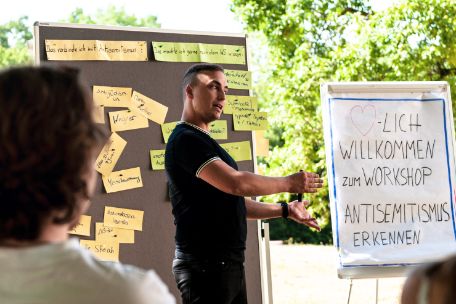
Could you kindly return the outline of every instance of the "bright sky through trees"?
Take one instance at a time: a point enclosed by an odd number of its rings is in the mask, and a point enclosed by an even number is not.
[[[78,7],[83,9],[85,14],[90,15],[94,14],[98,9],[106,9],[109,5],[113,5],[119,8],[123,7],[126,13],[142,17],[153,15],[158,17],[158,21],[164,29],[217,32],[222,32],[237,33],[242,32],[242,26],[233,13],[229,9],[231,0],[195,0],[191,1],[173,0],[160,1],[156,0],[112,0],[108,1],[74,0],[63,1],[47,0],[34,1],[19,0],[9,2],[5,9],[0,10],[0,25],[24,15],[28,17],[31,26],[35,21],[58,22],[63,19],[67,19],[72,11]]]

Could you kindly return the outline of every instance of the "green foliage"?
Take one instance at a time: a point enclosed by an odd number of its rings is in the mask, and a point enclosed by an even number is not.
[[[261,36],[268,49],[267,59],[258,70],[264,77],[259,79],[257,89],[260,107],[269,112],[270,129],[268,133],[273,145],[270,156],[262,160],[261,166],[267,175],[282,176],[302,169],[318,173],[326,180],[326,168],[319,89],[322,82],[333,81],[425,81],[446,80],[453,86],[456,80],[456,8],[454,0],[398,0],[386,10],[373,12],[367,1],[357,0],[233,0],[232,10],[245,22],[247,30]],[[327,186],[317,194],[307,196],[312,203],[310,209],[324,229],[329,229],[330,217]],[[274,196],[264,197],[264,201],[290,201],[293,195],[282,194]],[[456,90],[452,89],[452,101],[456,100]]]
[[[98,10],[94,16],[90,16],[85,14],[82,8],[78,8],[73,11],[68,19],[63,21],[72,23],[87,24],[114,25],[126,26],[143,27],[159,28],[161,26],[157,21],[157,16],[150,16],[143,18],[137,18],[136,16],[127,14],[123,7],[117,8],[111,4],[106,10]]]
[[[0,46],[7,48],[12,47],[12,42],[15,42],[17,44],[26,45],[28,41],[32,39],[32,34],[26,24],[28,17],[23,16],[16,21],[11,21],[7,23],[0,26]]]
[[[28,46],[17,46],[10,48],[6,48],[0,45],[0,67],[7,67],[17,65],[22,65],[31,64],[32,60],[31,55],[27,47]]]
[[[0,26],[0,67],[4,67],[16,65],[30,64],[32,61],[28,46],[32,38],[32,34],[26,24],[27,20],[27,17],[22,17],[15,21],[11,21]]]

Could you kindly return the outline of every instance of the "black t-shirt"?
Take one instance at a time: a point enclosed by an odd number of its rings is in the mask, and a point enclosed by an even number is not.
[[[219,190],[198,177],[199,172],[202,168],[213,160],[220,159],[237,170],[237,164],[223,148],[203,130],[195,126],[183,123],[177,125],[170,136],[166,147],[165,160],[165,166],[168,178],[169,190],[176,227],[175,244],[181,251],[205,258],[216,257],[224,257],[243,261],[247,231],[246,224],[246,211],[244,198],[226,193]]]

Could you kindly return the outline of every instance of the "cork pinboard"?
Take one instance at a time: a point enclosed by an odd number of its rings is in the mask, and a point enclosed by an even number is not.
[[[192,62],[159,62],[154,59],[151,41],[172,42],[188,42],[246,46],[246,35],[190,32],[176,32],[153,29],[122,27],[109,27],[37,22],[35,26],[35,55],[37,64],[76,66],[89,86],[129,87],[159,102],[168,107],[165,122],[180,121],[182,108],[181,77]],[[106,194],[100,178],[98,182],[97,193],[87,214],[91,216],[91,236],[82,239],[95,239],[95,222],[103,222],[105,206],[143,210],[144,216],[142,231],[135,231],[135,244],[120,244],[119,258],[121,262],[156,271],[179,301],[179,294],[171,270],[172,259],[174,254],[174,237],[175,229],[168,192],[165,170],[152,171],[149,151],[153,149],[165,149],[165,144],[159,124],[149,120],[149,127],[140,129],[118,132],[121,137],[126,140],[127,144],[114,170],[120,170],[136,167],[140,167],[144,187]],[[148,60],[139,62],[135,61],[48,61],[46,53],[45,40],[64,40],[140,41],[147,41]],[[258,221],[249,221],[246,260],[245,264],[249,304],[262,303],[258,226]],[[223,114],[221,118],[227,120],[228,130],[228,140],[219,140],[219,143],[249,141],[252,150],[252,132],[233,132],[232,115]],[[251,161],[238,161],[239,169],[254,172],[253,156]],[[246,64],[223,64],[224,68],[236,70],[248,70],[246,57]],[[105,107],[105,126],[109,129],[109,111],[116,111],[122,109]],[[230,95],[249,95],[249,90],[232,90]]]

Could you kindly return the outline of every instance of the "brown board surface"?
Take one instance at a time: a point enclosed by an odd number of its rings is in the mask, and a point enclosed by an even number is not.
[[[36,62],[40,64],[56,64],[77,67],[88,85],[129,87],[167,106],[168,110],[165,122],[179,121],[182,109],[181,78],[185,70],[194,63],[174,62],[159,62],[154,60],[151,41],[176,42],[193,42],[236,45],[246,46],[246,37],[225,34],[183,33],[146,29],[139,29],[123,27],[108,27],[82,26],[67,24],[57,24],[37,23],[35,26]],[[95,222],[103,222],[104,206],[144,210],[143,231],[135,231],[135,244],[120,244],[120,253],[119,258],[121,262],[156,271],[180,302],[179,294],[170,269],[174,252],[174,238],[175,228],[169,200],[165,171],[152,171],[149,150],[154,149],[166,149],[159,124],[149,121],[149,128],[117,132],[128,143],[115,167],[115,171],[140,166],[144,186],[140,188],[106,194],[100,178],[98,182],[97,193],[87,214],[92,216],[91,237],[80,237],[84,239],[95,239]],[[103,40],[126,41],[147,41],[148,55],[149,60],[144,62],[100,61],[48,61],[45,50],[45,39],[68,40]],[[249,304],[262,303],[258,231],[257,221],[249,221],[246,257],[245,264]],[[217,140],[221,143],[243,141],[250,141],[252,150],[252,132],[233,132],[232,115],[223,114],[221,119],[226,119],[228,123],[228,140]],[[254,172],[254,160],[238,162],[239,169]],[[247,65],[224,64],[225,69],[248,70]],[[109,130],[109,111],[117,111],[125,108],[105,108],[105,125]],[[230,90],[230,95],[248,95],[248,90]]]

